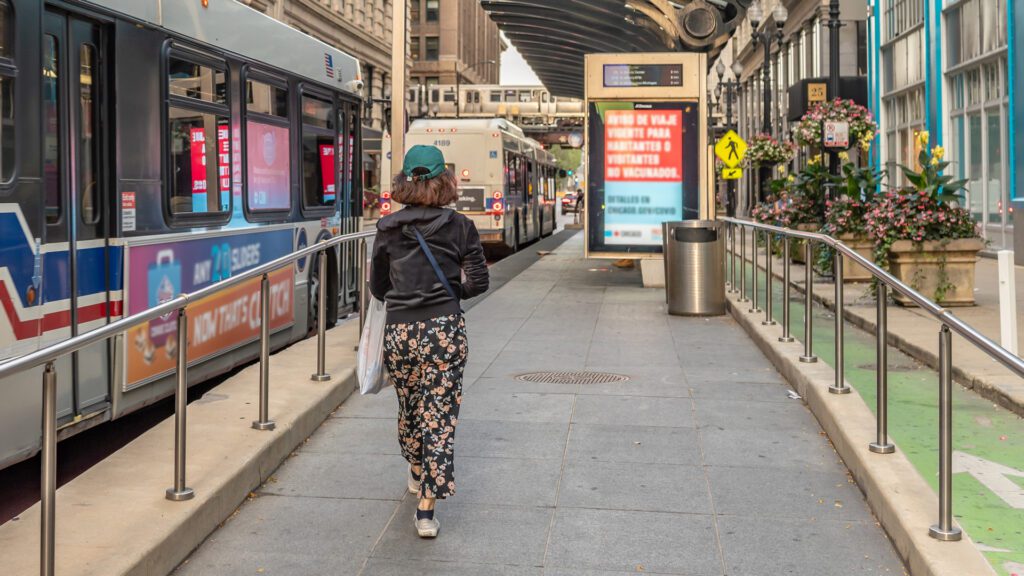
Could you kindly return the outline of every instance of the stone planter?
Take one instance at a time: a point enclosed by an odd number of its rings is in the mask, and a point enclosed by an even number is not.
[[[842,234],[837,238],[856,252],[870,261],[874,261],[873,254],[874,245],[872,241],[865,236],[848,234]],[[843,258],[843,278],[845,283],[868,282],[872,280],[872,275],[867,269],[848,258]]]
[[[804,242],[804,240],[796,238],[790,238],[790,250],[789,257],[793,263],[802,264],[806,264]],[[818,224],[797,224],[795,227],[796,230],[808,232],[817,232],[822,227]]]
[[[894,276],[942,306],[974,306],[975,267],[979,252],[985,245],[979,237],[944,241],[926,241],[919,243],[907,240],[896,241],[892,246],[889,256],[890,269]],[[913,302],[893,290],[894,301],[905,306],[915,306]]]

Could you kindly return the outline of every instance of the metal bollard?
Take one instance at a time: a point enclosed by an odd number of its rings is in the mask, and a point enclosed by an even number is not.
[[[260,362],[259,401],[259,419],[252,422],[252,428],[263,431],[273,430],[276,426],[275,422],[269,419],[269,366],[270,344],[270,288],[268,275],[264,274],[261,280],[261,303]],[[322,276],[319,282],[324,283],[326,279]]]
[[[809,363],[815,363],[819,360],[813,353],[813,268],[812,264],[813,248],[810,239],[806,239],[804,248],[805,252],[805,304],[804,327],[804,354],[799,358],[800,362]]]
[[[939,521],[929,529],[929,535],[937,540],[948,541],[959,541],[962,536],[961,530],[953,525],[952,518],[952,349],[951,333],[949,327],[943,323],[939,336],[939,508]]]
[[[773,307],[773,280],[772,265],[771,242],[771,235],[767,230],[764,234],[766,247],[765,269],[766,269],[765,306],[765,318],[762,322],[763,325],[776,325],[776,321],[774,320],[772,311]]]
[[[876,287],[877,298],[876,317],[876,338],[877,342],[876,361],[876,441],[869,444],[869,451],[880,454],[889,454],[895,452],[895,446],[888,441],[887,434],[887,297],[887,286],[879,280]]]
[[[790,258],[789,254],[790,246],[790,237],[787,235],[783,237],[783,289],[782,293],[783,315],[783,334],[779,338],[779,342],[789,343],[795,341],[790,332],[790,302],[789,298],[790,282]]]
[[[183,501],[193,499],[194,491],[186,486],[186,447],[187,431],[186,427],[188,382],[187,381],[187,352],[188,334],[187,313],[185,307],[178,310],[177,329],[177,385],[175,393],[175,450],[174,473],[174,486],[166,490],[166,499],[173,501]]]
[[[844,293],[842,264],[843,260],[842,253],[836,250],[834,259],[835,295],[835,360],[834,364],[835,370],[835,380],[833,385],[829,387],[829,392],[835,394],[847,394],[851,392],[851,388],[846,385],[844,375],[844,321],[843,317],[844,303]]]
[[[311,380],[319,382],[330,380],[331,376],[326,371],[325,363],[326,341],[327,307],[327,263],[328,261],[326,249],[319,253],[319,258],[318,315],[318,324],[317,328],[318,336],[317,359],[317,372],[311,376]]]
[[[56,421],[57,401],[56,395],[57,379],[54,363],[50,361],[45,366],[42,378],[42,431],[41,464],[40,511],[41,515],[40,572],[41,576],[53,576],[55,572],[55,516],[56,494],[56,459],[57,437]]]
[[[746,294],[746,227],[740,224],[740,268],[739,291],[739,295],[738,302],[744,302],[748,301]]]
[[[758,305],[759,298],[758,293],[758,280],[757,251],[757,247],[758,229],[752,229],[751,254],[752,275],[751,308],[747,310],[750,313],[757,313],[761,311]]]

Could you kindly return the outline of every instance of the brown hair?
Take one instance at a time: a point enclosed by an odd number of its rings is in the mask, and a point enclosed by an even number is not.
[[[444,207],[455,203],[458,199],[457,182],[453,173],[448,169],[433,179],[412,181],[402,172],[396,175],[393,182],[392,197],[395,202],[406,205]],[[419,170],[426,174],[426,169],[417,168],[413,175],[417,175]]]

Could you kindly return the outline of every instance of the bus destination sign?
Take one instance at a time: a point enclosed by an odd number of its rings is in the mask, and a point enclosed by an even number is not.
[[[682,86],[682,64],[603,64],[603,85],[608,88],[633,87],[677,87]]]

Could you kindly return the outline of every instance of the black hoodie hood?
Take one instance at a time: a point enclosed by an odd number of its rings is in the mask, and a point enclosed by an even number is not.
[[[427,239],[434,235],[453,219],[456,212],[450,209],[427,206],[407,206],[397,212],[381,218],[377,224],[377,230],[384,231],[401,229],[404,235],[411,238],[415,238],[415,234],[407,226],[415,225]]]

